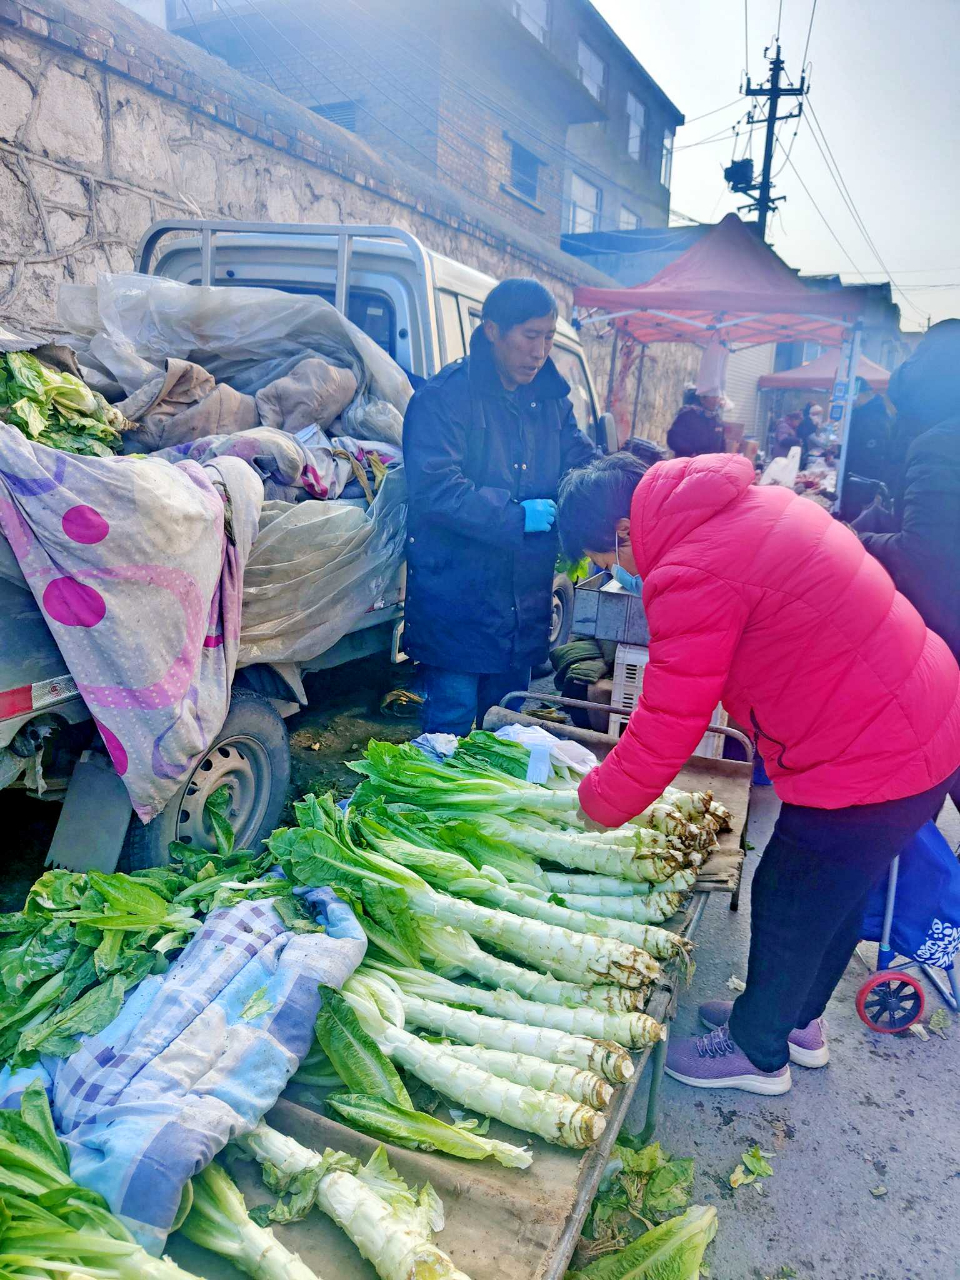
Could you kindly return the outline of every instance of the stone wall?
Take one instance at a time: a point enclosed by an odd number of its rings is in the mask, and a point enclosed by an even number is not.
[[[235,74],[219,62],[107,0],[72,0],[76,10],[58,0],[30,0],[30,7],[0,0],[0,324],[12,328],[55,333],[57,293],[62,282],[92,282],[98,273],[130,270],[138,241],[149,224],[158,218],[200,216],[287,222],[372,222],[403,226],[430,248],[492,275],[536,274],[556,291],[564,314],[569,314],[576,283],[607,283],[597,272],[470,207],[419,175],[409,190],[391,174],[383,160],[356,139],[278,95]],[[661,348],[665,363],[644,378],[640,434],[663,436],[686,373],[677,377],[677,360]],[[584,336],[601,401],[607,390],[610,341]]]

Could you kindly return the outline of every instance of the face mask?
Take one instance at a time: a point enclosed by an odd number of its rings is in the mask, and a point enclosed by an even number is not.
[[[610,569],[611,575],[623,590],[638,595],[642,595],[642,579],[640,575],[631,575],[619,564],[619,542],[615,546],[616,562]]]

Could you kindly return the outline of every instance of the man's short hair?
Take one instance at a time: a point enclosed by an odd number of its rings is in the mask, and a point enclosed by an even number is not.
[[[629,517],[634,491],[650,465],[629,452],[621,451],[595,460],[583,468],[571,472],[563,479],[559,494],[558,526],[564,552],[571,560],[580,561],[586,552],[607,552],[616,547],[616,524],[622,518]]]
[[[502,333],[535,318],[547,316],[558,317],[558,307],[553,293],[539,282],[531,278],[509,278],[498,284],[487,296],[482,309],[482,319],[495,322]]]

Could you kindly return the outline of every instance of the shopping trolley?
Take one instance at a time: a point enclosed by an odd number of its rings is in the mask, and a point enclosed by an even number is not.
[[[926,991],[917,971],[921,972],[951,1010],[960,1013],[960,975],[957,970],[957,955],[960,950],[960,862],[934,823],[930,821],[892,863],[886,882],[876,891],[865,916],[863,939],[879,943],[876,969],[860,987],[856,1001],[858,1015],[874,1032],[893,1033],[905,1030],[923,1017]]]

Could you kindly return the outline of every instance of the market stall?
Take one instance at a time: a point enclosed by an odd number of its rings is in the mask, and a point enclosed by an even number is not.
[[[813,289],[807,285],[735,214],[728,215],[649,280],[632,288],[580,287],[574,295],[581,325],[608,325],[618,338],[620,360],[636,359],[631,353],[651,343],[693,343],[703,350],[697,388],[712,393],[723,390],[726,360],[731,351],[778,342],[810,341],[839,348],[848,336],[853,336],[853,349],[844,353],[855,368],[859,357],[859,329],[855,326],[867,303],[864,294],[854,289]],[[846,416],[853,399],[853,390],[844,401]]]
[[[738,856],[749,783],[747,767],[694,759],[677,781],[698,791],[671,790],[610,843],[578,827],[574,786],[587,762],[568,739],[542,731],[532,746],[486,733],[421,748],[372,742],[354,768],[363,779],[346,810],[327,797],[308,796],[296,805],[296,825],[277,831],[262,854],[235,850],[222,810],[212,812],[218,853],[185,850],[146,878],[48,873],[32,890],[28,910],[4,918],[2,978],[21,993],[8,1007],[4,1105],[23,1114],[10,1133],[23,1142],[32,1123],[56,1163],[48,1178],[61,1187],[67,1171],[97,1214],[95,1234],[58,1241],[61,1258],[89,1249],[160,1252],[170,1231],[169,1251],[191,1277],[234,1277],[233,1260],[254,1277],[409,1280],[388,1246],[437,1262],[439,1278],[560,1280],[647,1060],[659,1057],[706,894],[689,892],[713,856]],[[49,1091],[60,1140],[42,1114],[41,1089]],[[433,1185],[414,1200],[397,1175]],[[599,896],[595,915],[581,905],[588,882]],[[39,1022],[18,1023],[20,1008],[38,1011]],[[302,1065],[279,1104],[274,1102],[298,1062]],[[48,985],[62,965],[70,980]],[[154,1274],[174,1279],[166,1262]]]

